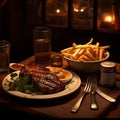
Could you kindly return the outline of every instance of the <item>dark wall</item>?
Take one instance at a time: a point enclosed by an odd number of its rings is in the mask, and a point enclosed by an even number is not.
[[[0,24],[0,39],[5,39],[11,42],[10,55],[11,62],[18,62],[22,60],[31,55],[28,50],[29,44],[29,40],[28,40],[26,35],[27,33],[27,16],[26,0],[5,0],[7,1],[5,5],[0,9],[0,19],[2,22],[2,24]]]
[[[120,48],[120,32],[114,33],[106,33],[100,32],[96,34],[96,38],[95,39],[101,43],[103,45],[110,45],[110,48],[108,50],[110,53],[110,59],[111,61],[120,62],[120,52],[119,54]]]
[[[11,41],[11,62],[19,62],[33,55],[33,44],[32,31],[35,26],[41,26],[38,24],[36,25],[28,24],[27,19],[27,9],[26,0],[8,0],[4,7],[1,9],[0,10],[0,23],[1,21],[0,28],[0,39],[6,39],[10,41]],[[94,38],[94,42],[100,42],[100,45],[110,45],[110,49],[107,50],[110,52],[110,60],[117,62],[120,62],[120,52],[119,54],[120,48],[120,32],[116,33],[91,31],[79,30],[78,29],[62,28],[51,27],[52,33],[52,51],[56,51],[58,52],[63,49],[72,45],[73,42],[76,42],[78,44],[83,44],[87,43],[90,39],[92,37]]]
[[[101,46],[110,45],[110,47],[111,48],[107,49],[110,53],[110,57],[109,60],[117,62],[120,62],[120,52],[119,54],[120,48],[120,34],[119,32],[117,33],[98,32],[87,31],[75,30],[71,30],[61,29],[63,30],[57,29],[53,29],[53,34],[52,38],[53,42],[52,45],[53,43],[53,49],[54,51],[58,51],[59,52],[60,50],[65,48],[71,46],[73,42],[76,42],[78,44],[84,44],[88,42],[91,38],[91,37],[95,38],[93,39],[93,43],[99,42]]]

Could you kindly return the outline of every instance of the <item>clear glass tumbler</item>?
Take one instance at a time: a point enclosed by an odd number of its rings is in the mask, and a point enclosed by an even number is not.
[[[33,30],[33,36],[34,52],[35,60],[35,64],[38,64],[46,66],[50,64],[51,54],[51,29],[49,27],[45,27],[44,26],[40,27],[35,27]]]
[[[0,73],[9,71],[9,67],[10,57],[10,42],[5,40],[0,40]]]

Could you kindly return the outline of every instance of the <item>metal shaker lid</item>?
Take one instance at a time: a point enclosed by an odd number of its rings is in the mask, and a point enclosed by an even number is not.
[[[101,66],[101,70],[103,70],[107,72],[112,72],[116,71],[116,63],[111,61],[105,61],[100,63]]]

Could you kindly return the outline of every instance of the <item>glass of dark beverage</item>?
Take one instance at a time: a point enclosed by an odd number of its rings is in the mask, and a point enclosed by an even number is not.
[[[44,26],[40,27],[35,27],[33,30],[33,37],[34,51],[35,60],[35,64],[45,65],[46,66],[50,64],[51,54],[51,29],[49,27],[45,27]]]

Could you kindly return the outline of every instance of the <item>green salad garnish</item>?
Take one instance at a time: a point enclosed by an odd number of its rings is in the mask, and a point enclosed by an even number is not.
[[[16,77],[17,75],[17,73],[11,73],[10,76],[11,76],[11,80],[13,80],[13,82],[10,82],[9,85],[9,90],[19,91],[25,93],[29,94],[33,93],[37,93],[38,91],[34,84],[32,80],[31,80],[29,75],[25,75],[20,77]]]

